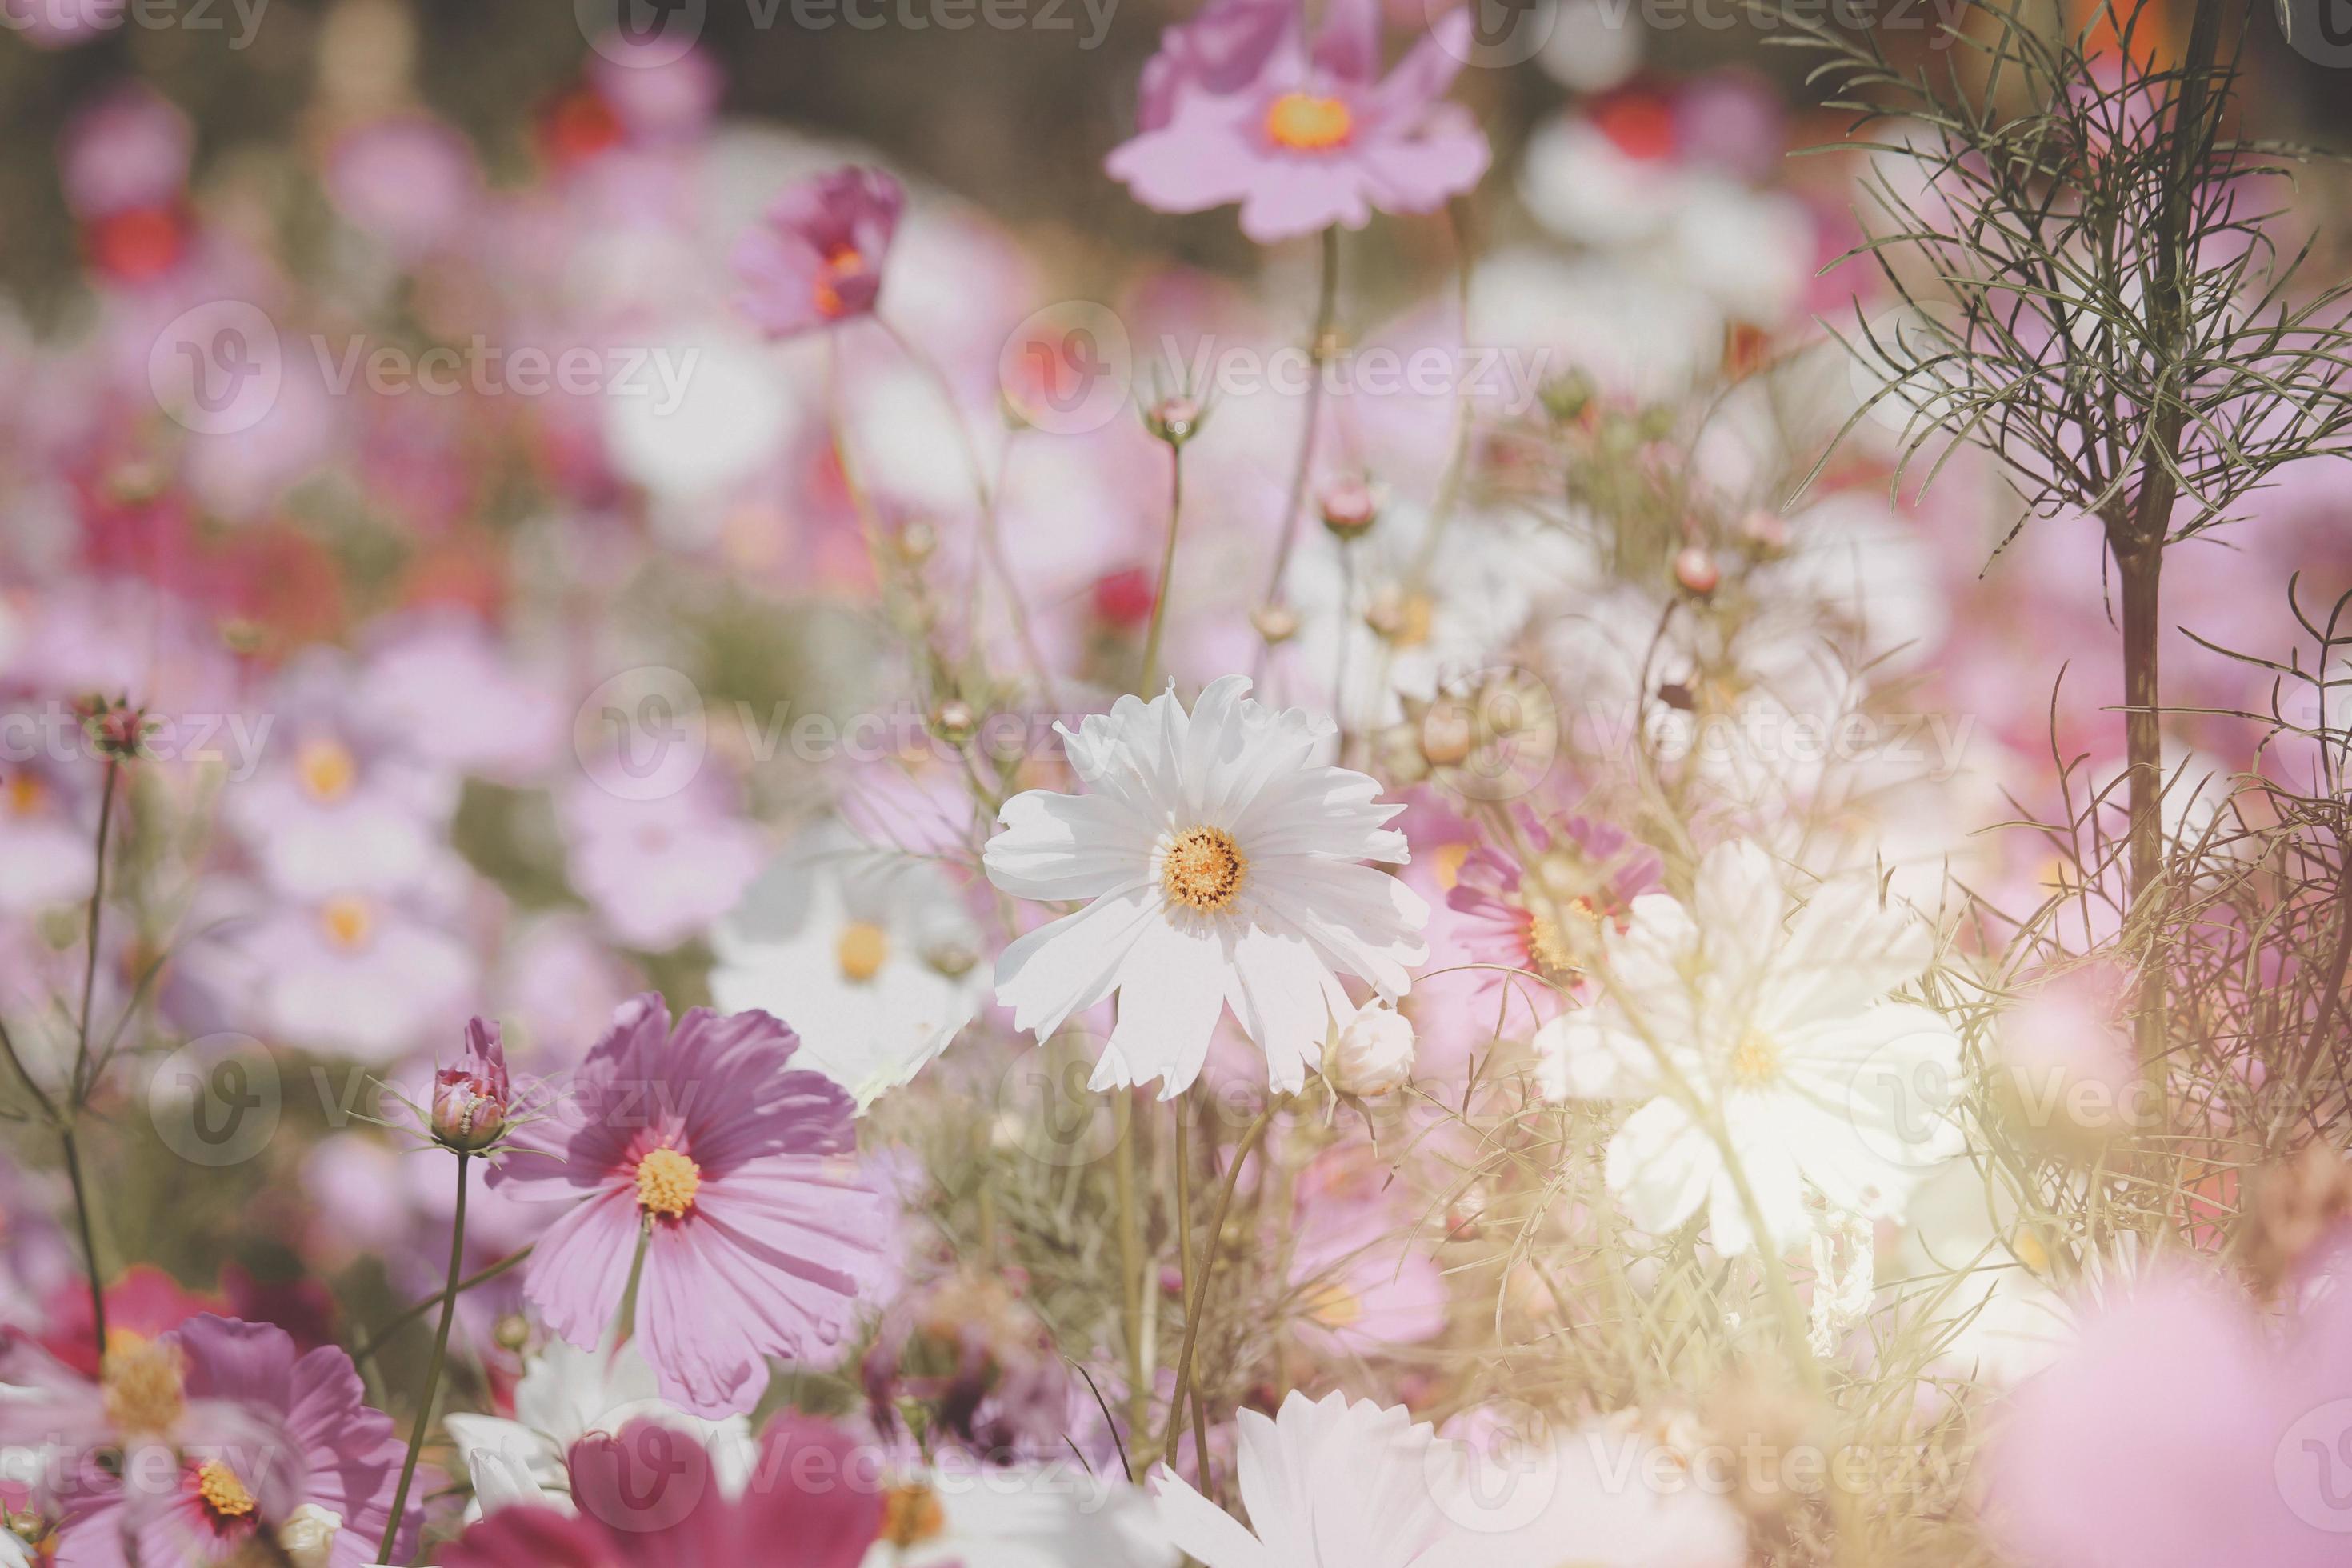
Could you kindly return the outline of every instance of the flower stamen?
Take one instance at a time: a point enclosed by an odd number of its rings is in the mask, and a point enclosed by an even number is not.
[[[1171,900],[1203,913],[1220,912],[1233,905],[1247,876],[1247,861],[1231,835],[1213,826],[1193,826],[1178,835],[1163,852],[1160,869],[1163,890]]]
[[[640,1208],[647,1215],[675,1219],[683,1217],[693,1207],[701,1182],[699,1166],[691,1159],[675,1149],[665,1146],[649,1151],[639,1162],[635,1176]]]
[[[889,947],[887,933],[878,926],[866,921],[851,921],[843,928],[836,942],[836,959],[843,976],[853,983],[863,983],[872,980],[887,961]]]
[[[1730,1070],[1734,1084],[1743,1088],[1759,1088],[1778,1078],[1782,1068],[1782,1053],[1777,1042],[1759,1030],[1751,1028],[1745,1032],[1731,1055]]]
[[[216,1459],[201,1464],[196,1473],[198,1498],[217,1523],[242,1519],[253,1514],[258,1506],[255,1496],[228,1466]]]
[[[1345,143],[1352,133],[1354,117],[1345,102],[1339,99],[1296,91],[1277,97],[1267,111],[1265,128],[1269,140],[1277,145],[1301,152],[1324,152]]]

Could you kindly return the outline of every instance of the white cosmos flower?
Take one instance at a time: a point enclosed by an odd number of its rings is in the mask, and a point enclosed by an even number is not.
[[[978,938],[945,876],[931,863],[865,846],[843,826],[826,823],[808,830],[764,870],[711,934],[718,959],[710,980],[714,1001],[726,1013],[758,1008],[790,1021],[803,1044],[796,1063],[823,1072],[852,1094],[862,1111],[882,1093],[906,1084],[946,1048],[979,1010]]]
[[[745,1415],[709,1422],[678,1410],[659,1399],[654,1371],[633,1343],[587,1352],[553,1339],[535,1357],[515,1389],[513,1419],[468,1414],[450,1414],[445,1423],[467,1463],[475,1495],[466,1512],[469,1521],[517,1503],[573,1512],[566,1459],[572,1446],[592,1434],[615,1435],[635,1419],[654,1420],[698,1437],[710,1454],[716,1477],[727,1496],[740,1496],[751,1476],[758,1450]]]
[[[1429,1568],[1442,1561],[1459,1528],[1442,1511],[1433,1480],[1443,1477],[1447,1462],[1429,1426],[1414,1424],[1405,1408],[1349,1402],[1337,1392],[1318,1402],[1293,1391],[1272,1420],[1246,1408],[1237,1415],[1240,1490],[1252,1526],[1246,1529],[1163,1466],[1151,1478],[1162,1525],[1172,1543],[1209,1568]]]
[[[871,1547],[861,1568],[1173,1568],[1179,1555],[1160,1529],[1151,1500],[1139,1488],[1088,1474],[1073,1460],[1042,1465],[984,1468],[910,1479],[890,1489],[883,1537]]]
[[[1339,977],[1353,973],[1391,999],[1409,990],[1408,967],[1426,960],[1427,904],[1399,879],[1360,862],[1406,863],[1405,836],[1383,826],[1403,807],[1381,802],[1374,778],[1318,763],[1333,726],[1299,710],[1276,710],[1246,698],[1250,680],[1235,675],[1211,684],[1188,715],[1171,692],[1146,703],[1129,695],[1064,735],[1070,763],[1089,793],[1026,792],[1006,802],[984,858],[989,878],[1009,894],[1041,900],[1086,900],[1086,907],[1023,937],[1006,948],[996,965],[996,993],[1021,1027],[1048,1037],[1073,1013],[1118,994],[1119,1020],[1091,1081],[1096,1090],[1160,1079],[1171,1098],[1195,1081],[1225,1005],[1266,1054],[1273,1088],[1295,1092],[1319,1055],[1329,1018],[1355,1012]]]
[[[1725,1147],[1736,1155],[1775,1248],[1797,1246],[1810,1231],[1809,1191],[1832,1209],[1872,1217],[1898,1214],[1919,1179],[1962,1147],[1953,1111],[1959,1082],[1959,1040],[1940,1013],[1888,996],[1927,967],[1932,940],[1918,921],[1883,907],[1870,882],[1827,883],[1798,910],[1766,852],[1751,842],[1718,846],[1700,865],[1690,907],[1656,893],[1635,900],[1627,930],[1602,933],[1608,998],[1553,1019],[1536,1037],[1544,1090],[1554,1099],[1604,1096],[1644,1099],[1608,1147],[1605,1176],[1639,1226],[1670,1231],[1706,1205],[1714,1245],[1726,1254],[1750,1249],[1757,1240]]]

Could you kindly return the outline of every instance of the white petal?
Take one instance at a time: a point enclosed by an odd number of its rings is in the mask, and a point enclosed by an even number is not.
[[[1118,977],[1118,1020],[1089,1084],[1097,1091],[1162,1079],[1161,1099],[1172,1099],[1198,1079],[1229,987],[1229,966],[1219,933],[1160,917],[1150,922],[1122,961]]]
[[[992,884],[1016,897],[1043,900],[1079,900],[1098,898],[1147,871],[1158,828],[1138,815],[1127,798],[1113,793],[1075,795],[1033,789],[1006,800],[998,818],[1003,828],[984,847],[984,867]]]
[[[1153,1473],[1151,1482],[1160,1527],[1171,1544],[1209,1568],[1276,1568],[1266,1550],[1240,1524],[1163,1466]]]
[[[1160,919],[1161,898],[1157,889],[1140,882],[1026,934],[1004,948],[995,968],[997,1001],[1014,1011],[1015,1027],[1034,1031],[1042,1038],[1052,1034],[1073,1013],[1103,1000],[1117,982],[1121,962],[1150,922]]]
[[[1624,1198],[1629,1215],[1641,1228],[1659,1234],[1672,1231],[1696,1211],[1721,1169],[1720,1154],[1712,1140],[1675,1101],[1661,1096],[1634,1111],[1610,1143],[1604,1159],[1607,1185]]]

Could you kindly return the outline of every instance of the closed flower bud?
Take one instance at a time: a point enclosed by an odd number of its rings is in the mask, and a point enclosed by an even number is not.
[[[1144,413],[1146,426],[1154,437],[1172,447],[1180,447],[1199,431],[1203,414],[1201,405],[1193,397],[1175,395],[1161,400]]]
[[[477,1016],[467,1026],[467,1049],[457,1063],[436,1072],[430,1111],[432,1137],[439,1144],[458,1153],[478,1153],[491,1147],[505,1134],[509,1118],[512,1090],[498,1024]]]
[[[1775,553],[1787,548],[1789,541],[1786,521],[1778,513],[1759,508],[1749,510],[1742,519],[1740,528],[1743,536],[1759,550]]]
[[[1359,537],[1371,527],[1379,516],[1379,500],[1371,486],[1360,478],[1348,477],[1335,481],[1321,491],[1318,503],[1323,522],[1335,536],[1344,540]]]
[[[287,1560],[299,1568],[326,1568],[331,1562],[333,1544],[344,1523],[341,1515],[313,1503],[303,1503],[289,1513],[278,1533],[278,1543]]]
[[[1419,728],[1420,750],[1426,760],[1433,767],[1448,767],[1459,764],[1470,755],[1476,742],[1473,717],[1465,704],[1448,700],[1434,705],[1423,714]]]
[[[960,700],[951,699],[940,704],[930,716],[930,729],[935,737],[951,746],[961,748],[971,739],[977,729],[977,719],[971,706]]]
[[[1286,607],[1278,605],[1266,605],[1251,611],[1251,622],[1262,638],[1270,646],[1286,642],[1297,634],[1298,627],[1297,616]]]
[[[1721,573],[1711,553],[1701,546],[1685,546],[1675,556],[1674,570],[1676,583],[1687,592],[1701,596],[1711,595],[1720,584]]]
[[[1339,1092],[1357,1098],[1373,1098],[1391,1092],[1408,1080],[1414,1058],[1415,1038],[1412,1024],[1386,1002],[1375,1000],[1360,1009],[1339,1029],[1327,1046],[1323,1074]]]

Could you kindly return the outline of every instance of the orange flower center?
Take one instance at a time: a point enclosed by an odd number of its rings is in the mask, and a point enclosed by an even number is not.
[[[1234,902],[1246,878],[1247,861],[1232,837],[1221,829],[1195,826],[1178,836],[1164,851],[1161,866],[1163,890],[1171,900],[1204,913],[1221,912]]]
[[[298,756],[297,770],[303,787],[313,799],[322,803],[334,803],[348,795],[357,781],[358,763],[349,748],[332,739],[317,739],[304,742]]]
[[[217,1521],[242,1519],[254,1513],[258,1506],[256,1498],[229,1467],[218,1461],[208,1461],[200,1466],[196,1473],[198,1498]]]
[[[889,949],[887,934],[879,927],[866,921],[851,921],[843,928],[836,943],[836,959],[843,976],[853,983],[862,983],[872,980],[887,960]]]
[[[693,1207],[701,1180],[698,1163],[677,1150],[665,1146],[650,1152],[640,1160],[635,1174],[639,1204],[645,1214],[675,1219],[682,1217]]]
[[[1268,110],[1265,123],[1266,135],[1277,145],[1303,152],[1322,152],[1345,143],[1353,131],[1353,116],[1345,103],[1339,99],[1293,91],[1278,98]]]
[[[10,814],[21,817],[29,816],[40,809],[47,793],[40,780],[29,773],[20,771],[10,777],[5,787],[5,804]]]
[[[364,945],[372,933],[373,923],[373,913],[367,900],[354,895],[343,894],[330,899],[321,906],[320,919],[331,941],[344,950],[357,950]]]
[[[878,1539],[903,1551],[942,1535],[946,1530],[945,1510],[931,1488],[917,1483],[890,1488],[885,1495],[885,1517]]]
[[[124,1350],[115,1350],[113,1333],[109,1334],[110,1350],[104,1360],[100,1381],[103,1406],[110,1423],[121,1434],[135,1436],[162,1436],[175,1427],[184,1409],[184,1365],[174,1346],[168,1343],[150,1341]]]
[[[814,287],[814,300],[819,312],[829,319],[837,318],[846,312],[846,302],[839,286],[842,281],[864,274],[866,264],[862,253],[853,245],[844,243],[825,252],[823,270]]]

